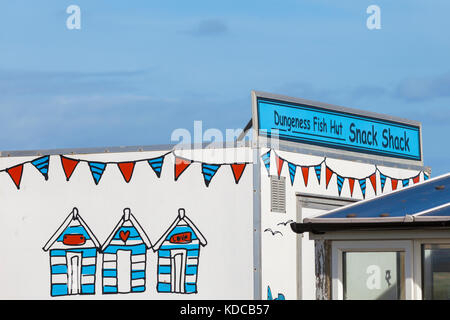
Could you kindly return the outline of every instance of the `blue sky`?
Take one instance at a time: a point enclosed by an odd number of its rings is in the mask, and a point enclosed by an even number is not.
[[[8,150],[162,144],[170,143],[171,132],[177,128],[193,129],[193,120],[203,120],[203,128],[242,128],[251,117],[250,91],[254,89],[398,116],[422,122],[425,165],[433,167],[432,176],[448,172],[450,160],[449,136],[450,122],[450,21],[448,17],[450,2],[444,0],[422,1],[345,1],[321,0],[299,1],[157,1],[55,0],[25,1],[2,1],[0,9],[0,125],[3,129],[0,138],[0,150]],[[81,7],[81,30],[67,30],[66,25],[66,8],[73,3]],[[376,3],[381,9],[381,30],[368,30],[366,7]]]

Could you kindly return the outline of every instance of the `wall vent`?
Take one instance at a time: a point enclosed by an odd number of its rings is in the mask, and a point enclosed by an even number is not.
[[[271,211],[274,212],[286,213],[286,178],[284,177],[280,177],[271,175],[270,177],[271,195]]]

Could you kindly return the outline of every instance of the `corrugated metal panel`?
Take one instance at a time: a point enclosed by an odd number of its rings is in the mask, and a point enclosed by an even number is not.
[[[270,176],[271,196],[271,211],[274,212],[286,213],[286,178],[284,177]]]

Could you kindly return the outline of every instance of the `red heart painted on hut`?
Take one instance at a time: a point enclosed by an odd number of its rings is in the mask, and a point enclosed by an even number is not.
[[[125,242],[126,242],[130,234],[130,231],[129,230],[125,232],[124,231],[120,231],[119,235],[121,239]]]

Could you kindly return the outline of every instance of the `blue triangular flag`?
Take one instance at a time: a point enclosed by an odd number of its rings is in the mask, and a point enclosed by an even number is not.
[[[47,179],[48,181],[48,175],[49,161],[50,157],[47,155],[34,160],[31,162],[44,177],[46,181]]]
[[[363,195],[363,198],[365,198],[366,186],[366,179],[363,179],[359,180],[360,187]]]
[[[163,164],[165,156],[155,158],[147,160],[149,164],[157,176],[159,178],[160,178]]]
[[[98,184],[106,167],[106,163],[96,162],[90,162],[88,163],[92,174],[92,176],[96,185]]]
[[[296,171],[297,167],[296,165],[288,162],[289,173],[290,175],[291,185],[293,185]]]
[[[409,185],[409,179],[406,179],[402,180],[403,187],[405,187]]]
[[[264,164],[268,172],[268,175],[270,175],[270,154],[271,150],[270,149],[267,153],[263,154],[261,158],[262,158]]]
[[[314,167],[318,181],[319,185],[320,184],[321,174],[321,165],[318,165]]]
[[[339,197],[341,194],[341,193],[343,185],[345,179],[342,177],[338,175],[337,176],[337,182]]]
[[[380,172],[380,177],[382,192],[384,191],[384,187],[386,182],[386,176],[384,175]]]
[[[220,166],[220,164],[208,164],[202,163],[202,171],[204,178],[205,183],[207,187],[208,187],[213,177],[216,173]]]

